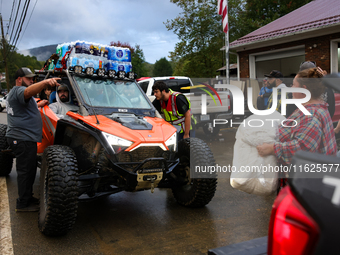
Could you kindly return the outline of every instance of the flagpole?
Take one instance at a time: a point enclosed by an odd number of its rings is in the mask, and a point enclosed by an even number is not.
[[[230,65],[229,64],[229,28],[226,34],[225,32],[225,41],[226,57],[226,76],[227,84],[230,84],[230,79],[229,75],[230,77],[229,69]]]
[[[222,15],[222,23],[223,31],[225,34],[225,41],[226,59],[226,80],[227,84],[230,84],[229,63],[229,37],[228,18],[228,1],[226,0],[218,0],[218,14],[221,15]]]
[[[226,69],[225,67],[226,72],[227,84],[230,84],[229,71],[229,28],[227,32],[225,35],[225,55],[226,61],[225,60]]]

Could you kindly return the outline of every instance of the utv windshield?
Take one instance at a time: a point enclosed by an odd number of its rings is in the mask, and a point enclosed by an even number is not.
[[[95,107],[127,108],[149,109],[152,107],[147,100],[135,82],[131,81],[116,80],[108,79],[99,79],[86,77],[76,76],[74,77],[78,84],[83,98],[88,105]]]

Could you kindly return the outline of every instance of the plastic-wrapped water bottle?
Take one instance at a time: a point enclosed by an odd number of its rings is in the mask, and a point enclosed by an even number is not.
[[[108,55],[109,49],[108,47],[102,46],[101,49],[101,57],[104,57],[102,58],[108,59]]]
[[[83,50],[83,46],[84,42],[78,41],[75,43],[75,54],[80,54],[84,53],[82,52]]]
[[[55,67],[53,60],[49,65],[48,68],[48,70],[53,70]]]
[[[70,49],[70,45],[66,43],[62,45],[61,56],[61,58],[63,58],[68,50]]]
[[[100,69],[104,69],[105,63],[105,61],[101,60],[97,61],[99,62],[99,67]]]
[[[132,72],[132,63],[131,62],[127,62],[126,65],[126,72]]]
[[[82,54],[92,55],[91,54],[90,47],[91,45],[89,43],[85,42],[83,43]]]
[[[88,57],[86,58],[84,58],[83,61],[83,68],[91,67],[94,68],[94,61]]]
[[[77,57],[70,57],[67,62],[67,66],[68,68],[71,67],[79,66],[80,65],[80,61],[78,60],[81,60]]]
[[[118,70],[117,61],[110,60],[109,59],[105,65],[105,69],[106,71],[113,70],[117,72]]]
[[[59,57],[59,59],[62,53],[62,46],[60,43],[58,46],[57,44],[56,53]]]
[[[129,48],[125,48],[124,51],[124,57],[123,61],[127,62],[131,62],[131,52]]]
[[[116,49],[114,46],[109,46],[108,49],[108,60],[112,60],[113,61],[117,59],[115,57]]]
[[[124,50],[120,47],[118,48],[117,48],[116,52],[115,57],[117,61],[123,61],[124,57]]]
[[[132,67],[131,62],[118,62],[117,65],[117,70],[120,71],[130,72],[132,71]]]
[[[125,64],[122,62],[118,62],[117,69],[117,71],[125,71]]]

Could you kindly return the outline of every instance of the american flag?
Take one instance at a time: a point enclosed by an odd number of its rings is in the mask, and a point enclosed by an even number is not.
[[[227,0],[218,0],[218,14],[221,15],[222,15],[222,18],[223,30],[226,34],[228,31],[228,17],[227,4]]]

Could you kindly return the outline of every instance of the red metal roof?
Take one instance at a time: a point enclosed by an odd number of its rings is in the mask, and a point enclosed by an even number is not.
[[[307,4],[264,26],[252,32],[241,38],[230,43],[230,47],[236,46],[244,44],[249,44],[253,42],[263,41],[268,39],[272,39],[276,37],[297,33],[298,32],[307,31],[311,29],[320,29],[320,28],[340,23],[340,0],[315,0]]]

